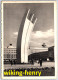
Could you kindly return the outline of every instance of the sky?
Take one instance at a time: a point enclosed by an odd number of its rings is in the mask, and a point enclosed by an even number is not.
[[[54,46],[54,4],[52,3],[12,3],[8,4],[10,3],[5,3],[4,6],[4,47],[7,47],[11,42],[13,46],[16,47],[17,43],[17,39],[18,33],[22,19],[26,11],[26,10],[30,9],[30,13],[34,14],[37,19],[37,21],[31,34],[31,37],[29,43],[30,43],[30,47],[33,48],[41,48],[43,43],[45,43],[47,47]]]

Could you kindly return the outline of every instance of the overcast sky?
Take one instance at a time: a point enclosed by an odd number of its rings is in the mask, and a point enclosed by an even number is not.
[[[25,3],[27,4],[23,3],[18,4],[20,3],[13,3],[15,4],[12,3],[8,4],[10,3],[6,3],[5,5],[4,3],[4,44],[6,48],[11,42],[15,48],[17,44],[17,38],[20,25],[25,12],[26,12],[26,10],[30,9],[31,12],[29,12],[35,14],[35,17],[37,17],[37,21],[34,28],[32,33],[31,36],[30,42],[30,46],[37,47],[42,47],[40,46],[44,43],[46,43],[47,47],[52,46],[54,46],[54,7],[53,3],[39,3],[35,4],[37,3],[30,4],[32,3],[29,4]]]

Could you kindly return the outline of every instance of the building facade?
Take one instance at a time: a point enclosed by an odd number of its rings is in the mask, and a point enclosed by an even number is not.
[[[48,48],[49,54],[49,59],[53,61],[54,60],[55,60],[54,56],[55,58],[54,53],[54,46],[52,46]]]
[[[17,51],[17,49],[15,48],[4,48],[4,60],[5,62],[9,61],[7,62],[12,61],[13,61],[17,59],[16,57]]]

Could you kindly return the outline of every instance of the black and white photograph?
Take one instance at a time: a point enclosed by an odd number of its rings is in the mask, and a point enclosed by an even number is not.
[[[13,1],[7,2],[9,1],[5,1],[3,2],[2,0],[2,74],[4,78],[10,78],[10,79],[15,77],[16,78],[23,78],[24,80],[24,77],[30,78],[30,77],[34,79],[36,79],[36,77],[39,79],[45,77],[49,78],[47,77],[49,76],[51,78],[56,76],[56,54],[57,56],[56,47],[56,35],[55,37],[56,33],[56,15],[55,17],[56,11],[56,5],[55,1],[32,1],[34,2],[30,1]]]

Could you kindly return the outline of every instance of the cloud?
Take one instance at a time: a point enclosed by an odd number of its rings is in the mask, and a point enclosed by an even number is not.
[[[32,32],[32,35],[30,41],[30,46],[35,47],[42,47],[43,42],[44,43],[48,46],[46,47],[54,46],[54,30],[52,29],[50,29],[44,32],[42,31],[36,31]]]
[[[46,38],[53,37],[54,36],[54,32],[53,29],[50,29],[45,32],[39,31],[32,32],[32,36],[35,38]]]

